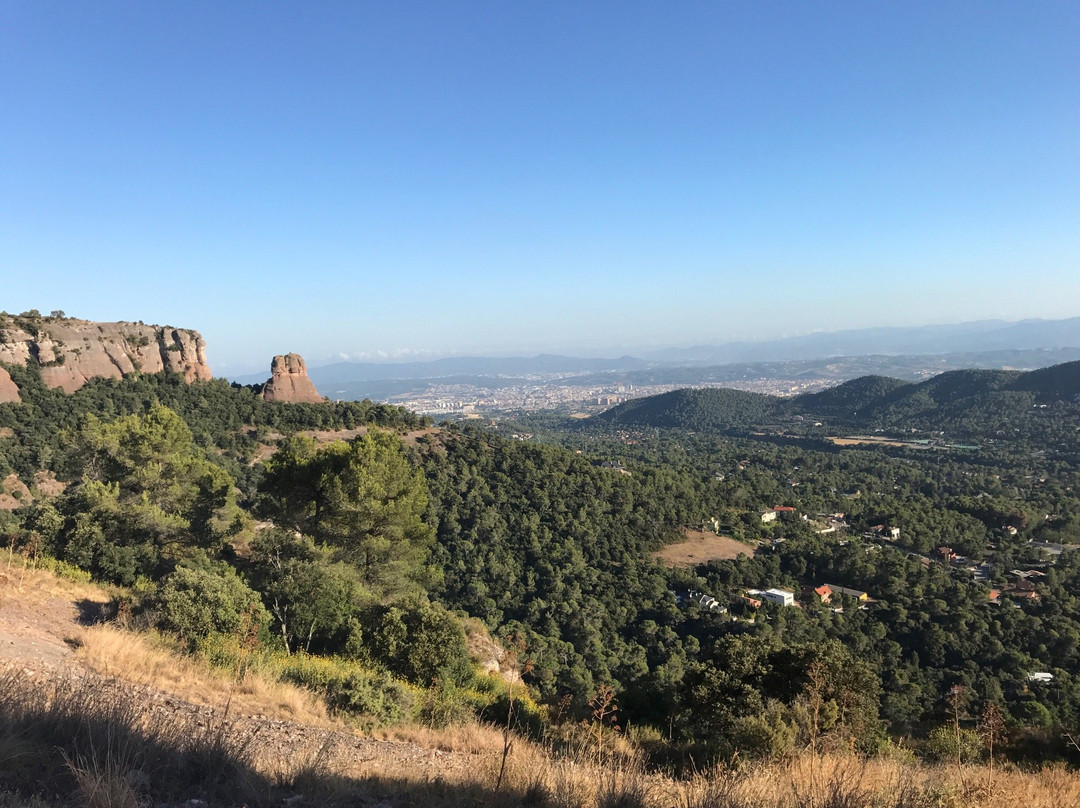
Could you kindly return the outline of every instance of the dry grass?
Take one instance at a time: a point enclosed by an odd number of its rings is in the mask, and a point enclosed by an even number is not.
[[[1066,808],[1080,805],[1080,776],[1061,767],[1031,772],[997,770],[992,791],[986,767],[967,766],[961,779],[955,767],[922,765],[900,755],[869,760],[850,754],[796,756],[788,760],[715,769],[681,781],[645,769],[633,755],[598,760],[592,751],[556,755],[534,743],[518,741],[500,781],[500,733],[476,725],[443,732],[412,730],[386,734],[397,743],[349,767],[342,764],[352,740],[338,733],[323,733],[317,743],[288,747],[272,766],[258,750],[259,735],[224,712],[194,724],[148,706],[142,692],[114,679],[39,681],[18,672],[0,673],[0,765],[7,787],[25,795],[46,795],[49,804],[118,807],[206,798],[209,804],[288,805],[418,805],[447,808],[490,806],[549,808],[1009,808]],[[435,753],[412,758],[394,749],[404,741],[450,750],[442,759]],[[22,803],[0,794],[0,806]]]
[[[224,713],[195,724],[179,722],[173,714],[152,711],[143,694],[116,680],[82,679],[62,676],[46,679],[11,668],[0,671],[0,758],[3,762],[4,786],[17,794],[45,796],[61,804],[75,804],[96,808],[135,808],[149,800],[175,802],[199,795],[221,802],[239,797],[253,805],[268,790],[250,765],[248,747],[250,735],[238,730]]]
[[[925,765],[905,759],[865,759],[852,755],[813,756],[808,754],[784,762],[753,765],[736,771],[717,769],[679,784],[676,804],[683,808],[956,808],[1057,808],[1080,805],[1080,775],[1056,767],[1033,772],[995,771],[992,791],[987,767],[967,766],[962,779],[954,767]]]
[[[502,729],[491,725],[475,722],[439,729],[413,725],[402,725],[377,729],[370,736],[382,740],[415,744],[422,747],[447,752],[477,755],[501,755],[503,744]],[[516,743],[524,743],[520,740]]]
[[[0,593],[16,596],[24,603],[36,604],[53,597],[66,599],[72,602],[83,601],[101,604],[109,603],[114,594],[111,588],[61,577],[48,570],[38,568],[10,548],[6,548],[0,552]]]
[[[993,790],[988,789],[988,770],[979,766],[967,767],[961,779],[954,768],[925,765],[900,759],[864,759],[853,755],[799,756],[787,761],[746,765],[735,770],[719,768],[681,781],[647,771],[633,759],[600,764],[572,756],[553,756],[534,744],[523,743],[511,754],[500,791],[494,791],[499,769],[499,756],[492,753],[478,754],[476,764],[454,778],[413,780],[407,772],[378,768],[370,770],[368,785],[379,783],[383,790],[397,788],[404,804],[459,806],[483,805],[534,806],[541,808],[1010,808],[1073,808],[1080,805],[1080,776],[1060,767],[1031,772],[1013,771],[995,773]]]
[[[239,713],[292,721],[318,727],[341,727],[339,723],[329,718],[325,705],[312,693],[295,685],[267,680],[248,670],[239,681],[235,681],[225,672],[214,669],[198,658],[180,655],[152,635],[138,634],[106,624],[87,628],[80,637],[81,645],[75,653],[76,660],[95,672],[173,695],[192,703],[222,708],[228,705]]]
[[[684,529],[686,540],[666,546],[652,555],[667,566],[690,567],[706,563],[711,560],[734,559],[742,555],[753,555],[754,549],[748,545],[728,537],[720,536],[712,532]]]

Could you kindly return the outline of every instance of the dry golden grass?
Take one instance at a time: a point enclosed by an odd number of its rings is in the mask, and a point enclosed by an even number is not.
[[[995,770],[992,780],[987,765],[965,767],[926,765],[903,758],[866,759],[846,754],[819,756],[806,754],[783,761],[742,765],[735,769],[718,768],[681,780],[650,772],[632,759],[610,760],[601,764],[587,754],[556,756],[534,744],[518,740],[499,783],[500,757],[497,750],[476,748],[472,765],[451,771],[433,781],[395,760],[379,760],[365,769],[365,782],[396,790],[404,797],[402,804],[543,806],[553,808],[782,808],[1030,808],[1074,808],[1080,805],[1080,775],[1059,766],[1028,772],[1013,769]],[[401,735],[419,743],[438,744],[438,732],[426,735]]]
[[[491,725],[475,722],[439,729],[416,725],[402,725],[377,729],[371,733],[371,737],[381,740],[410,743],[426,748],[449,752],[479,755],[501,754],[503,746],[503,735],[500,729]],[[514,742],[523,744],[528,743],[522,740]]]
[[[199,723],[178,720],[175,713],[154,711],[143,693],[115,680],[58,674],[47,678],[25,671],[16,665],[0,667],[0,758],[4,765],[3,790],[11,790],[18,806],[26,795],[40,796],[44,804],[79,805],[89,808],[131,808],[165,801],[172,803],[193,794],[204,794],[216,804],[238,804],[237,797],[247,802],[267,788],[250,765],[247,747],[250,736],[224,717],[211,716]]]
[[[111,588],[61,577],[50,571],[35,567],[33,562],[29,562],[9,548],[0,552],[0,593],[18,596],[19,600],[25,603],[37,604],[50,597],[64,598],[73,601],[85,601],[102,604],[109,602],[113,596]]]
[[[138,634],[106,624],[89,627],[80,635],[81,644],[74,659],[98,673],[174,695],[189,702],[222,708],[226,705],[238,713],[292,721],[318,727],[341,728],[340,723],[330,718],[323,703],[308,690],[285,683],[269,681],[249,671],[237,682],[225,672],[213,668],[199,658],[181,655],[151,635]]]
[[[536,744],[518,738],[502,771],[501,734],[495,729],[474,724],[443,731],[401,728],[381,733],[389,743],[358,748],[356,739],[344,733],[308,733],[277,748],[276,757],[259,748],[266,739],[221,717],[206,724],[212,731],[199,740],[201,760],[210,756],[222,770],[246,779],[216,781],[223,798],[251,796],[251,783],[262,777],[260,788],[276,790],[275,805],[290,794],[318,795],[318,804],[421,805],[448,808],[472,806],[534,806],[538,808],[1012,808],[1067,808],[1080,805],[1080,776],[1060,766],[1028,772],[1006,767],[991,774],[987,766],[934,766],[917,763],[904,754],[867,760],[851,754],[799,755],[783,761],[745,764],[734,769],[720,767],[683,780],[647,771],[633,754],[597,756],[594,747],[581,747],[577,753],[557,755]],[[32,777],[40,757],[58,743],[62,759],[51,764],[72,774],[72,795],[85,804],[95,803],[88,794],[108,793],[107,805],[140,805],[159,781],[147,774],[143,737],[154,747],[153,759],[190,758],[191,728],[172,725],[169,714],[149,713],[139,690],[120,684],[103,687],[99,681],[54,684],[0,675],[0,758],[16,760],[25,777]],[[73,730],[83,726],[95,728],[89,737]],[[179,777],[191,767],[185,762],[172,776]],[[133,732],[119,747],[114,740]],[[32,694],[44,685],[41,698]]]
[[[897,447],[912,446],[908,444],[883,438],[869,436],[867,437],[827,437],[828,440],[839,446],[847,446],[864,444]]]
[[[720,536],[712,532],[684,529],[685,541],[667,545],[652,555],[667,566],[682,567],[690,567],[705,563],[711,560],[734,559],[742,555],[753,555],[755,548],[728,537]]]
[[[992,780],[988,766],[966,766],[962,771],[953,766],[932,766],[900,758],[865,759],[845,754],[818,756],[807,754],[786,761],[747,766],[737,771],[718,769],[675,785],[674,804],[691,808],[722,806],[732,808],[844,808],[861,806],[887,808],[1051,808],[1080,805],[1080,775],[1061,768],[1050,768],[1032,772],[995,770]]]

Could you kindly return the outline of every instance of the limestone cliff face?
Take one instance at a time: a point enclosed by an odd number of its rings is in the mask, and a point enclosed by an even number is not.
[[[291,353],[286,355],[278,355],[273,358],[271,372],[273,376],[263,385],[262,396],[266,401],[321,403],[326,401],[318,392],[314,384],[308,376],[303,358],[299,354]]]
[[[21,398],[19,390],[11,378],[9,373],[2,367],[0,367],[0,403],[19,402]]]
[[[42,378],[47,386],[72,392],[94,377],[120,378],[137,371],[152,373],[168,370],[183,375],[187,382],[213,378],[205,357],[205,342],[197,331],[129,322],[100,323],[68,318],[30,318],[9,316],[0,320],[0,362],[26,366],[32,358],[37,360]],[[0,401],[4,400],[4,377],[11,378],[4,371],[0,379]]]

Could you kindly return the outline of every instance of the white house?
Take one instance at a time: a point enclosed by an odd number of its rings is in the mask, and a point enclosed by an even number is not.
[[[794,592],[780,589],[773,588],[764,591],[761,596],[768,602],[777,604],[783,606],[790,606],[794,605],[795,597]]]

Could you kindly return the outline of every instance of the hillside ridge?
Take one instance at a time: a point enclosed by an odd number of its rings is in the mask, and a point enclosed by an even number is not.
[[[1080,397],[1080,360],[1026,372],[999,370],[963,370],[947,371],[921,382],[913,383],[882,376],[859,377],[823,391],[787,398],[724,388],[684,389],[623,403],[594,417],[599,423],[655,427],[678,427],[696,429],[741,427],[767,422],[771,419],[800,416],[829,417],[855,422],[897,418],[926,411],[952,408],[958,411],[974,410],[992,405],[1024,402],[1071,402]]]

